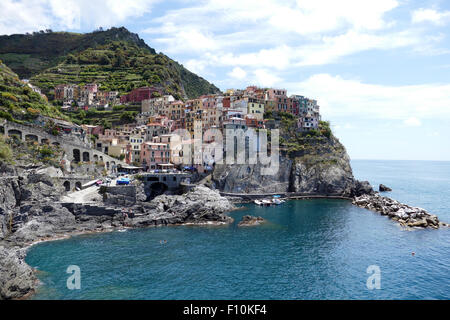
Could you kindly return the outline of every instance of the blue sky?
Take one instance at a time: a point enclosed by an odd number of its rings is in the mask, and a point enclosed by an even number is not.
[[[148,0],[106,0],[102,1],[72,0],[33,0],[23,1],[1,0],[0,5],[0,34],[6,34],[30,32],[43,29],[89,32],[99,27],[124,26],[144,39],[148,45],[176,60],[222,89],[243,87],[250,85],[270,86],[287,89],[290,94],[302,94],[317,100],[321,107],[323,118],[330,121],[336,136],[343,142],[352,159],[439,160],[450,160],[450,38],[450,1],[438,0],[415,1],[411,0],[311,0],[285,1],[263,0],[188,0],[170,1]]]

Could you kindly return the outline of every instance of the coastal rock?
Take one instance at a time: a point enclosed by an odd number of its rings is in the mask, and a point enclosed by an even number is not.
[[[398,222],[403,226],[410,227],[419,227],[426,228],[428,227],[437,229],[441,225],[437,216],[429,214],[424,208],[412,207],[387,197],[384,197],[378,194],[370,195],[367,194],[354,198],[353,203],[355,205],[369,210],[378,212],[383,215],[387,215],[391,219]]]
[[[278,193],[291,192],[301,194],[328,195],[351,197],[366,194],[373,194],[373,190],[369,183],[357,181],[353,176],[349,158],[343,145],[335,137],[328,139],[312,140],[307,148],[297,154],[289,156],[285,154],[280,155],[278,171],[273,175],[262,175],[263,166],[259,163],[252,165],[243,164],[237,165],[216,164],[212,176],[212,181],[215,187],[221,191],[229,193],[251,193],[255,194],[268,193]]]
[[[130,221],[131,226],[161,225],[174,224],[200,224],[205,223],[226,224],[230,223],[234,220],[225,214],[228,211],[235,209],[234,205],[227,199],[223,197],[216,191],[210,189],[200,184],[187,193],[182,195],[161,195],[156,197],[150,202],[136,205],[134,209],[141,211],[145,215],[134,218]]]
[[[241,221],[238,224],[239,227],[243,227],[260,225],[262,223],[266,221],[266,220],[261,217],[256,217],[248,215],[244,215],[246,216],[243,216]]]
[[[388,192],[392,191],[392,189],[382,184],[380,184],[379,187],[379,191],[382,192]]]
[[[14,299],[19,298],[33,291],[36,281],[34,274],[33,269],[24,262],[25,254],[25,250],[16,247],[10,248],[4,246],[0,246],[0,299]]]
[[[253,164],[233,164],[229,165],[223,164],[216,164],[212,176],[212,185],[221,191],[232,193],[270,193],[285,192],[289,191],[290,183],[291,169],[294,162],[290,159],[284,157],[280,157],[278,172],[274,175],[265,175],[262,170],[264,167],[261,163]]]

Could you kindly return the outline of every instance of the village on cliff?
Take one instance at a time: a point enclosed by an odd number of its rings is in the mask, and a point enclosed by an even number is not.
[[[268,116],[273,113],[284,114],[294,117],[297,131],[304,132],[318,129],[321,118],[317,101],[300,95],[287,95],[286,89],[262,88],[250,86],[242,90],[228,89],[225,93],[204,95],[187,101],[176,100],[172,95],[164,95],[163,89],[156,87],[144,87],[135,89],[125,95],[119,96],[117,91],[102,91],[99,84],[93,83],[82,86],[71,84],[62,84],[55,87],[54,96],[56,101],[62,102],[62,110],[68,113],[73,112],[111,109],[118,105],[125,106],[140,106],[140,112],[128,123],[107,128],[101,125],[74,124],[55,121],[59,131],[62,135],[78,133],[92,148],[135,167],[139,167],[146,171],[161,168],[166,168],[181,164],[180,155],[173,151],[173,132],[179,129],[185,129],[190,135],[190,139],[185,140],[182,144],[193,144],[199,132],[203,133],[209,129],[217,129],[225,135],[226,130],[276,129],[276,122]],[[211,169],[214,159],[208,161],[192,162],[194,170],[201,172]],[[30,85],[34,90],[39,92],[38,88]],[[82,161],[75,157],[75,161]]]

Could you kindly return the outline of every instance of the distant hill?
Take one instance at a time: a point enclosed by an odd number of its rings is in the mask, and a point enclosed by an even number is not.
[[[68,118],[62,114],[59,108],[48,103],[46,99],[39,94],[35,92],[26,84],[19,80],[18,75],[0,61],[0,118],[18,122],[31,120],[37,116],[40,115],[67,120]]]
[[[180,64],[161,53],[157,54],[155,50],[147,45],[138,35],[130,32],[125,27],[83,34],[64,32],[42,32],[24,35],[0,36],[0,58],[14,71],[22,78],[30,78],[32,83],[42,88],[47,95],[52,99],[52,90],[57,84],[70,82],[82,84],[95,81],[102,84],[104,90],[117,90],[124,93],[141,86],[151,85],[163,87],[168,94],[172,94],[177,98],[193,98],[203,94],[220,92],[218,88],[185,68]]]

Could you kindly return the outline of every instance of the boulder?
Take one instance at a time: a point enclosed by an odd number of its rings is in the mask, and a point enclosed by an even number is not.
[[[392,189],[388,187],[383,184],[380,184],[379,187],[379,191],[382,192],[388,192],[392,191]]]
[[[256,217],[248,215],[244,215],[246,216],[243,216],[241,221],[238,224],[239,227],[243,227],[260,225],[262,223],[266,221],[266,220],[261,217]]]

